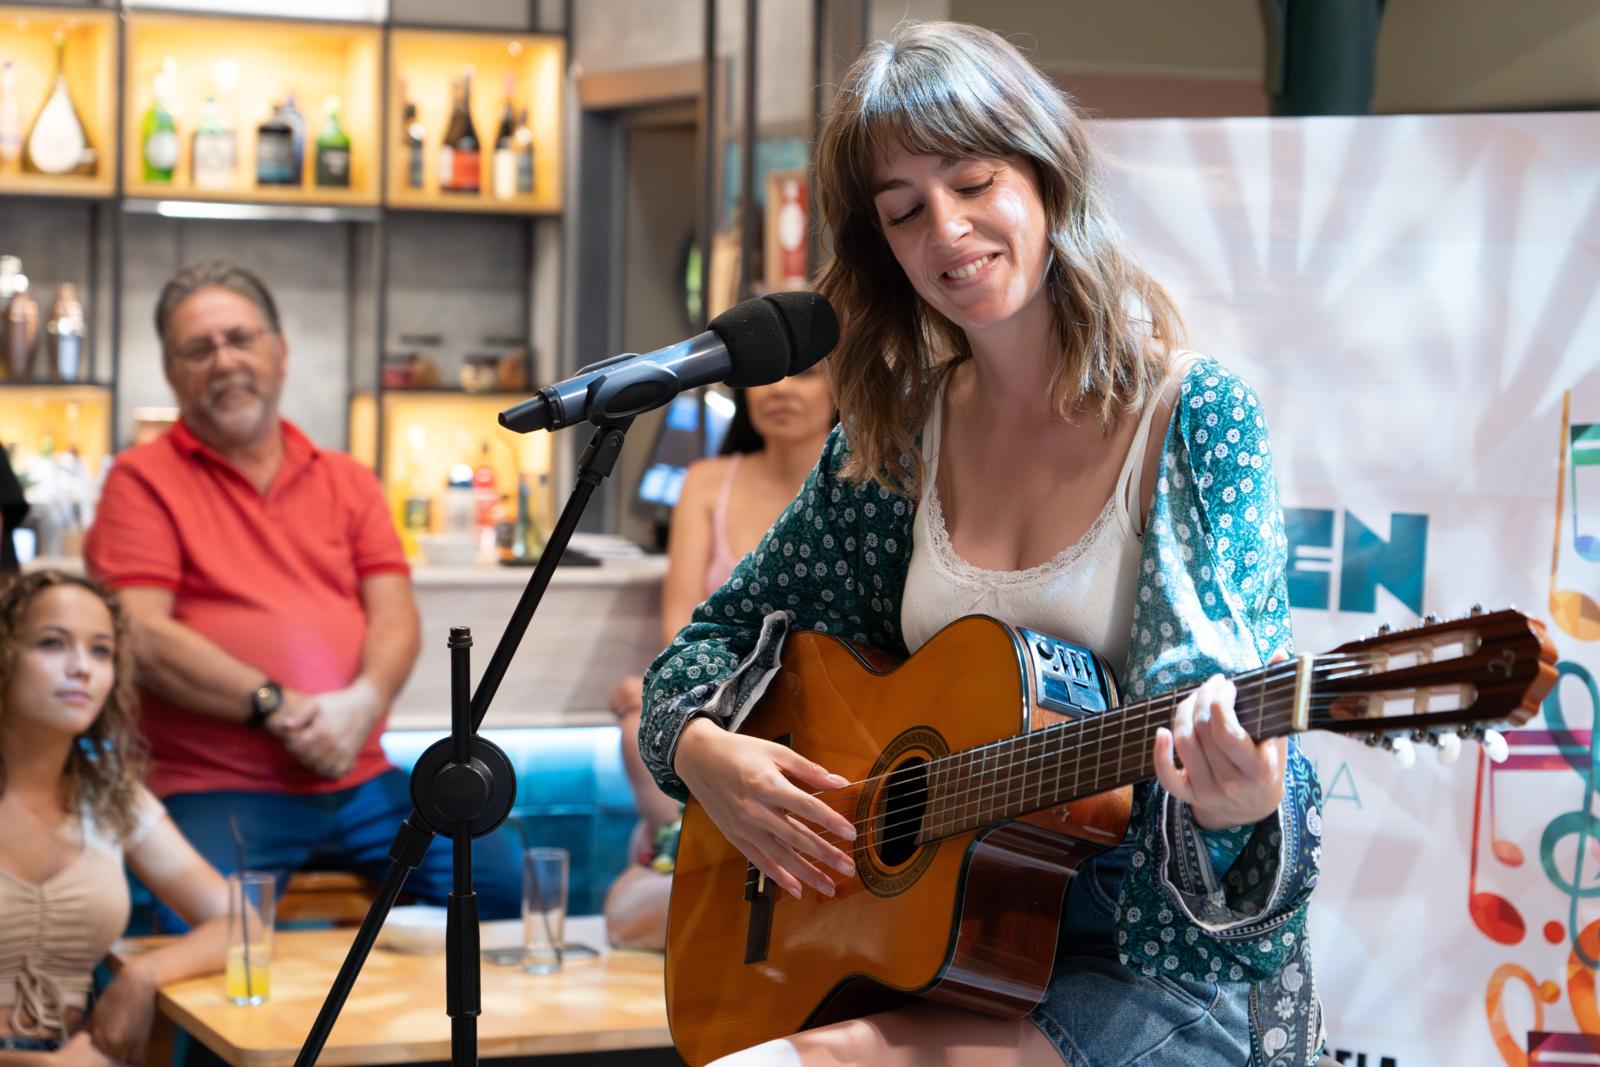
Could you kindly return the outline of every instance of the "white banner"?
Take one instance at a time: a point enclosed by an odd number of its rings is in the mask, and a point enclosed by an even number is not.
[[[1595,965],[1600,959],[1600,806],[1595,803],[1594,739],[1600,671],[1600,114],[1130,121],[1098,124],[1108,154],[1115,211],[1140,262],[1172,292],[1197,348],[1241,372],[1264,398],[1289,525],[1295,636],[1300,651],[1321,651],[1387,624],[1411,626],[1424,611],[1456,616],[1478,601],[1490,609],[1513,604],[1549,622],[1564,676],[1539,717],[1509,733],[1511,759],[1492,772],[1481,771],[1478,745],[1465,745],[1460,762],[1442,767],[1425,748],[1409,772],[1384,753],[1332,735],[1311,735],[1305,747],[1319,767],[1325,801],[1324,878],[1313,899],[1312,942],[1334,1056],[1370,1067],[1600,1063]]]

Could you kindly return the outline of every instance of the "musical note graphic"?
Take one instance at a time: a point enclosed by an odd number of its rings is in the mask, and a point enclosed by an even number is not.
[[[1567,456],[1572,452],[1573,510],[1574,547],[1581,557],[1592,561],[1600,560],[1600,542],[1595,535],[1579,533],[1578,469],[1600,465],[1600,423],[1570,424],[1571,390],[1563,393],[1561,431],[1558,439],[1559,461],[1555,531],[1550,582],[1549,605],[1553,620],[1564,632],[1582,641],[1600,640],[1600,604],[1587,594],[1577,589],[1559,589],[1557,576],[1563,527],[1562,519],[1567,476]]]
[[[1600,896],[1600,881],[1585,886],[1583,880],[1584,863],[1590,841],[1600,839],[1600,818],[1595,817],[1593,804],[1600,762],[1594,743],[1594,724],[1600,723],[1600,690],[1590,672],[1581,665],[1570,661],[1561,661],[1557,663],[1558,681],[1544,700],[1543,711],[1555,737],[1571,737],[1575,734],[1568,726],[1561,703],[1562,680],[1570,677],[1582,683],[1590,698],[1591,721],[1588,767],[1578,770],[1585,783],[1583,802],[1578,809],[1558,815],[1547,826],[1541,838],[1540,849],[1541,863],[1547,878],[1569,898],[1568,928],[1571,938],[1573,961],[1589,969],[1591,983],[1593,969],[1600,966],[1600,955],[1584,944],[1578,914],[1579,900]],[[1567,836],[1576,835],[1573,852],[1571,880],[1565,877],[1557,860],[1557,850]],[[1483,760],[1480,752],[1480,773]]]
[[[1517,945],[1524,937],[1526,928],[1523,918],[1513,904],[1503,896],[1489,891],[1477,891],[1481,811],[1486,759],[1484,751],[1480,746],[1477,773],[1477,792],[1472,823],[1472,839],[1470,856],[1468,898],[1469,913],[1475,925],[1491,940],[1507,945]]]
[[[1533,996],[1533,1031],[1543,1031],[1544,1004],[1553,1004],[1559,999],[1560,991],[1556,983],[1551,981],[1538,982],[1526,968],[1514,963],[1506,963],[1497,968],[1491,975],[1486,991],[1485,1006],[1491,1037],[1508,1067],[1529,1067],[1529,1057],[1512,1034],[1505,1019],[1504,988],[1508,981],[1515,980],[1525,984]]]
[[[1488,766],[1487,776],[1488,782],[1489,828],[1491,850],[1499,862],[1508,867],[1520,867],[1524,861],[1523,850],[1515,843],[1499,836],[1497,832],[1495,778],[1500,769],[1500,765],[1492,762]]]
[[[1600,1006],[1597,1002],[1595,971],[1591,966],[1585,966],[1579,958],[1579,949],[1591,958],[1600,954],[1600,920],[1596,920],[1582,930],[1574,940],[1576,946],[1569,956],[1567,967],[1567,988],[1570,1006],[1580,1030],[1590,1034],[1600,1034]]]

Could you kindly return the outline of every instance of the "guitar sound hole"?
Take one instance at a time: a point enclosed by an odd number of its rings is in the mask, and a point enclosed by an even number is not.
[[[876,850],[881,863],[886,867],[896,867],[910,860],[917,850],[917,837],[927,805],[927,779],[925,760],[916,757],[902,764],[889,774],[883,793],[881,828]]]

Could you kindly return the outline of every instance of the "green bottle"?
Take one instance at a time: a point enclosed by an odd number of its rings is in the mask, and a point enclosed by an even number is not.
[[[176,127],[169,106],[173,77],[170,64],[155,76],[153,99],[143,118],[141,132],[143,178],[146,182],[167,184],[172,183],[179,156],[179,144]]]
[[[319,187],[349,188],[351,183],[350,176],[350,141],[339,121],[339,100],[335,97],[330,97],[327,102],[327,118],[316,143],[315,184]]]

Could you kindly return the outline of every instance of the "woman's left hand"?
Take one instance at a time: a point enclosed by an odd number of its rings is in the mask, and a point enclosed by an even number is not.
[[[90,1033],[96,1047],[109,1058],[128,1064],[142,1064],[154,1019],[157,984],[154,974],[136,959],[127,962],[104,992],[95,1002],[89,1024]]]
[[[1157,779],[1169,793],[1190,805],[1197,823],[1205,829],[1217,830],[1256,823],[1274,812],[1283,800],[1287,739],[1279,738],[1257,742],[1246,732],[1235,713],[1236,689],[1231,681],[1216,674],[1178,704],[1171,728],[1158,728],[1154,745],[1154,761]],[[1280,651],[1270,662],[1284,661],[1288,657]]]

